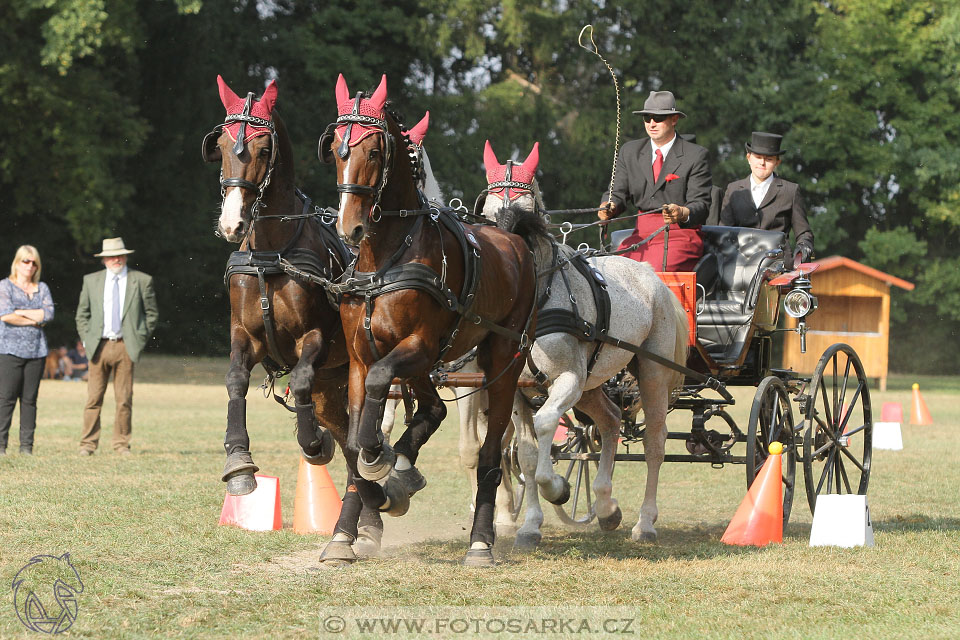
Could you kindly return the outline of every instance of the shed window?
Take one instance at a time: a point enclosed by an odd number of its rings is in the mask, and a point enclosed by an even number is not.
[[[876,297],[826,296],[817,296],[819,304],[817,310],[808,319],[808,326],[810,330],[827,333],[880,334],[882,311],[882,298]]]

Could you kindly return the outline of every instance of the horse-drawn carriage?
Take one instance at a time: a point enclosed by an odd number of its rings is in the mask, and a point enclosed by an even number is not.
[[[646,264],[594,251],[588,258],[548,235],[535,182],[537,147],[522,164],[499,165],[489,146],[484,158],[490,184],[482,217],[427,201],[419,185],[424,177],[421,143],[427,120],[406,132],[387,104],[386,78],[369,98],[362,92],[351,98],[342,75],[335,88],[339,115],[319,139],[320,160],[336,165],[340,210],[313,210],[294,186],[291,145],[284,126],[272,111],[277,89],[271,82],[260,99],[238,97],[220,80],[220,94],[228,116],[203,141],[203,158],[221,164],[221,235],[243,244],[230,263],[225,281],[231,294],[231,362],[223,479],[230,493],[244,495],[256,487],[245,413],[250,369],[262,360],[272,372],[289,371],[301,454],[309,464],[327,464],[337,441],[348,463],[348,486],[336,532],[320,560],[349,564],[364,545],[371,554],[379,550],[382,511],[399,517],[426,482],[415,466],[419,451],[447,415],[436,389],[435,364],[454,361],[475,348],[477,385],[486,389],[485,409],[470,409],[489,423],[476,452],[475,517],[465,564],[493,565],[494,503],[504,468],[522,481],[528,510],[515,545],[531,549],[540,541],[539,495],[564,508],[565,520],[617,528],[623,516],[611,492],[614,460],[647,460],[647,491],[633,538],[654,539],[657,473],[663,460],[745,464],[751,481],[774,440],[784,444],[784,518],[790,516],[796,461],[802,458],[811,508],[820,492],[864,493],[869,479],[872,426],[868,388],[859,359],[846,344],[828,348],[811,379],[771,367],[772,341],[781,305],[801,322],[814,308],[806,267],[786,272],[784,235],[734,228],[705,228],[707,253],[696,274],[673,277],[687,310]],[[407,383],[418,401],[400,438],[391,445],[380,427],[390,387],[395,378]],[[745,434],[724,409],[734,402],[727,385],[754,384],[758,388]],[[694,420],[689,434],[666,433],[667,411],[689,408]],[[538,405],[516,391],[526,368],[545,401]],[[663,455],[667,437],[686,440],[689,455]],[[549,447],[559,420],[569,422],[566,442]],[[512,414],[519,440],[500,455]],[[590,418],[572,422],[565,416],[574,406]],[[799,405],[803,427],[794,425],[791,396]],[[629,445],[644,439],[644,454],[629,453]],[[638,397],[643,401],[643,421],[633,409]],[[746,442],[746,455],[734,455],[733,446]],[[356,259],[342,246],[341,239],[356,248]],[[619,437],[627,446],[627,453],[615,453]]]
[[[687,365],[690,372],[671,409],[692,412],[691,430],[667,433],[668,439],[684,440],[688,454],[665,454],[665,461],[745,465],[748,487],[767,456],[771,442],[783,443],[783,503],[784,525],[789,519],[794,496],[796,464],[802,462],[808,503],[812,512],[819,493],[866,493],[872,454],[872,420],[869,390],[861,361],[851,347],[837,343],[825,351],[811,377],[773,367],[773,338],[778,329],[781,309],[797,320],[802,346],[805,350],[806,317],[816,309],[816,299],[810,292],[809,274],[817,265],[802,265],[790,272],[783,266],[788,247],[784,233],[745,228],[704,226],[703,230],[705,255],[698,266],[696,296],[679,289],[688,310],[696,320],[696,330]],[[560,518],[568,524],[587,524],[595,518],[589,485],[600,455],[595,426],[579,414],[575,420],[565,416],[566,440],[555,446],[552,457],[575,487],[569,503],[555,507]],[[635,407],[637,394],[631,377],[623,373],[605,384],[606,392],[623,411],[620,438],[625,450],[614,457],[618,461],[643,461],[644,455],[629,450],[643,439],[645,424]],[[727,410],[734,402],[727,386],[756,386],[746,431],[741,429]],[[622,237],[630,231],[614,232],[613,245]],[[511,444],[506,453],[515,461],[516,447]],[[707,385],[705,378],[720,382],[714,390]],[[734,447],[744,442],[745,450]]]

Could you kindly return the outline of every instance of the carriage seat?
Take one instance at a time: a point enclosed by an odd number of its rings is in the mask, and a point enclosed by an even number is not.
[[[703,226],[701,230],[703,236],[705,256],[713,256],[718,266],[714,282],[698,281],[708,292],[698,319],[698,339],[714,360],[721,363],[734,361],[738,359],[750,334],[750,329],[764,274],[770,268],[780,271],[787,249],[787,240],[784,233],[739,227]]]

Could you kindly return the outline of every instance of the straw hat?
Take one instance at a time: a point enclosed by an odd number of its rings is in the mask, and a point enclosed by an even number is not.
[[[106,257],[126,255],[135,252],[125,248],[123,239],[121,237],[104,239],[102,243],[102,250],[100,253],[94,254],[94,257]]]

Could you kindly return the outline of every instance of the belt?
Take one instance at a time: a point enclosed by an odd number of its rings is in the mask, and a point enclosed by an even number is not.
[[[120,337],[105,337],[101,339],[104,340],[112,342],[122,342],[124,338]]]

